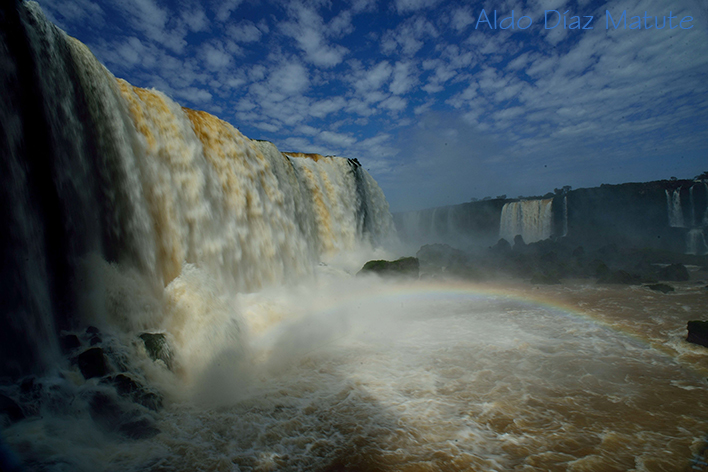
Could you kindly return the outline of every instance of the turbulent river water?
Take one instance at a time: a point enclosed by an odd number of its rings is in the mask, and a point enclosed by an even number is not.
[[[0,215],[5,226],[0,235],[0,469],[39,471],[496,471],[519,470],[650,471],[701,470],[706,460],[708,352],[684,341],[686,321],[706,316],[705,272],[666,295],[640,287],[607,287],[585,280],[544,288],[513,281],[492,285],[432,279],[401,281],[353,276],[366,259],[395,257],[396,233],[383,192],[357,160],[280,151],[271,143],[249,140],[231,125],[205,113],[183,108],[159,91],[140,89],[112,76],[83,45],[49,23],[34,2],[0,3]],[[531,226],[542,227],[547,219],[537,210]],[[510,220],[519,229],[519,209]]]
[[[235,300],[243,327],[237,351],[223,353],[204,365],[188,380],[158,368],[147,368],[149,378],[168,397],[164,409],[153,415],[160,433],[146,440],[128,440],[97,425],[81,405],[81,390],[95,388],[80,381],[55,380],[64,390],[72,390],[78,405],[13,425],[3,433],[11,448],[38,470],[142,470],[161,471],[224,470],[318,470],[493,471],[518,470],[649,471],[702,470],[705,435],[708,430],[707,396],[708,352],[685,342],[685,322],[705,312],[706,293],[702,286],[686,283],[668,296],[637,287],[607,288],[580,282],[541,288],[524,284],[486,285],[449,282],[382,282],[378,280],[326,277],[315,287],[295,287],[239,296]]]

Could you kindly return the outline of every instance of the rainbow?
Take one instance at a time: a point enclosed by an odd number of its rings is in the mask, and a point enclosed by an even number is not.
[[[515,303],[521,308],[538,309],[581,323],[590,324],[612,333],[640,348],[652,350],[661,356],[680,365],[703,378],[708,377],[708,369],[695,365],[680,358],[680,353],[665,344],[649,337],[635,328],[614,322],[603,317],[601,313],[585,310],[575,304],[566,302],[553,295],[539,290],[534,292],[528,285],[508,283],[502,284],[478,283],[454,280],[443,281],[412,281],[407,282],[381,281],[373,288],[367,283],[361,287],[366,287],[364,294],[356,287],[332,300],[327,301],[318,308],[321,313],[334,312],[348,306],[364,303],[398,303],[405,304],[419,301],[447,299],[481,300],[498,299]]]

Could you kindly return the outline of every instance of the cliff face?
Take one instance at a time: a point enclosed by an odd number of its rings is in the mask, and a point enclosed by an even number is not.
[[[463,247],[492,244],[501,237],[512,243],[516,235],[522,235],[526,243],[551,238],[565,238],[570,243],[592,247],[597,247],[612,243],[625,246],[648,247],[697,254],[708,253],[704,231],[708,223],[708,183],[704,181],[682,180],[665,180],[643,183],[630,183],[573,190],[557,195],[551,199],[533,198],[526,200],[492,200],[397,214],[394,218],[401,237],[411,242],[422,243],[442,242]]]
[[[580,189],[568,193],[568,237],[580,244],[595,245],[606,243],[615,243],[624,245],[645,246],[682,251],[683,233],[669,226],[665,190],[675,182],[660,181],[645,183],[632,183],[617,185],[604,185],[598,188]]]

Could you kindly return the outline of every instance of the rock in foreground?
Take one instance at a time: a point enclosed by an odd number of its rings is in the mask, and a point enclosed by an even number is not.
[[[687,341],[692,343],[697,344],[708,347],[708,321],[689,321],[687,325],[688,332]]]
[[[419,262],[417,258],[413,257],[405,257],[394,261],[376,260],[367,262],[357,274],[357,276],[369,273],[375,273],[384,276],[401,276],[405,277],[418,278],[419,272]]]

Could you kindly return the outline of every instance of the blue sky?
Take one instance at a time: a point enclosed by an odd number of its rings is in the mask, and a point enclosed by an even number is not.
[[[48,18],[88,46],[115,75],[139,86],[161,90],[184,106],[208,111],[233,124],[248,137],[272,141],[283,151],[301,151],[358,158],[381,185],[394,211],[454,204],[488,196],[540,195],[564,185],[578,187],[673,177],[690,178],[708,169],[708,7],[704,0],[570,0],[514,0],[455,2],[432,0],[270,1],[228,0],[208,2],[152,0],[39,0]],[[573,16],[594,17],[588,30],[544,28],[544,10],[567,12],[569,26]],[[633,16],[649,16],[648,24],[668,18],[665,29],[606,29],[606,9],[616,21],[626,9],[629,27]],[[487,23],[477,23],[483,8],[492,23],[494,11],[501,18],[528,16],[533,21],[527,29],[491,29]],[[669,11],[675,27],[688,14],[694,20],[670,30]]]

